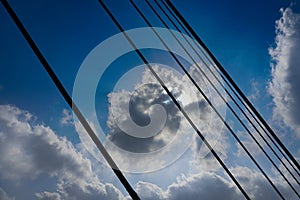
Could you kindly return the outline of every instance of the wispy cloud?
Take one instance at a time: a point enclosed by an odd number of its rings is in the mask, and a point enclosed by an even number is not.
[[[61,124],[65,125],[74,124],[72,113],[67,109],[63,109],[62,114],[63,115],[60,121]]]
[[[259,83],[260,82],[256,81],[254,80],[255,79],[251,80],[251,93],[248,97],[252,102],[257,100],[260,96]]]
[[[15,200],[15,198],[11,197],[0,187],[0,199],[3,200]]]

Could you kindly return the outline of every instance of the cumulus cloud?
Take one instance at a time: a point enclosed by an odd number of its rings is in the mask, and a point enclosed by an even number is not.
[[[174,104],[169,103],[169,96],[163,92],[163,89],[157,84],[145,84],[137,89],[132,95],[130,93],[123,91],[118,94],[119,97],[114,105],[110,107],[108,125],[110,129],[109,138],[112,142],[123,149],[133,152],[145,153],[159,149],[166,145],[175,135],[180,125],[181,118],[179,114],[179,111]],[[125,131],[121,130],[116,121],[116,119],[125,126],[129,124],[128,121],[132,121],[139,126],[145,126],[150,123],[156,125],[162,123],[164,130],[159,130],[158,134],[151,137],[144,138],[134,137],[127,134],[126,129],[130,131],[130,127],[124,128]],[[162,109],[167,110],[168,115],[163,123],[163,119],[162,119],[156,123],[152,121],[163,117],[155,113],[154,116],[149,117],[149,112],[151,112],[151,106],[155,104],[160,104]],[[155,131],[156,127],[150,126],[140,129],[146,131],[151,133]],[[128,113],[131,114],[125,117],[123,113]],[[110,102],[112,97],[110,93]],[[115,109],[114,113],[111,109]],[[144,134],[142,131],[140,134]]]
[[[47,191],[35,193],[37,198],[41,199],[123,199],[122,193],[111,184],[100,182],[98,178],[93,172],[90,160],[86,158],[64,137],[58,137],[51,128],[44,125],[35,124],[33,120],[33,116],[28,112],[11,105],[0,105],[0,150],[1,154],[0,161],[0,178],[7,181],[24,183],[28,180],[38,182],[40,175],[46,175],[56,180],[56,191]],[[1,195],[5,194],[1,190]]]
[[[262,174],[254,170],[247,167],[245,167],[239,166],[232,169],[231,169],[234,175],[235,174],[237,179],[240,180],[241,184],[242,184],[246,191],[252,199],[259,200],[271,199],[278,200],[282,198],[275,192],[275,191],[271,186],[269,183]],[[271,180],[278,189],[286,199],[295,200],[299,198],[296,195],[285,181],[283,181],[280,175],[276,176],[271,177]],[[299,187],[296,187],[296,190],[299,189]]]
[[[232,184],[220,176],[213,173],[204,172],[192,175],[187,177],[183,175],[177,178],[176,182],[168,186],[166,190],[162,190],[161,188],[156,185],[150,183],[142,182],[137,183],[137,190],[141,195],[142,199],[153,200],[155,199],[160,200],[177,200],[184,199],[188,200],[199,199],[224,199],[228,200],[235,199],[243,199],[241,195]]]
[[[299,105],[300,99],[300,61],[299,57],[300,47],[300,14],[294,13],[290,7],[285,9],[281,9],[282,17],[276,21],[276,43],[275,47],[268,49],[273,61],[272,65],[272,79],[269,85],[269,93],[272,95],[275,106],[273,115],[274,119],[279,120],[296,132],[300,138],[300,113],[298,112],[300,104]]]
[[[109,94],[109,103],[110,101],[108,124],[110,131],[108,139],[109,139],[118,146],[122,148],[133,152],[146,153],[160,149],[169,143],[175,136],[183,122],[181,114],[176,106],[149,70],[145,68],[141,82],[135,84],[134,91],[130,91],[124,90],[113,92]],[[187,88],[187,84],[182,75],[180,75],[173,70],[163,67],[158,67],[157,64],[154,68],[166,85],[174,95],[181,102],[182,106],[187,106],[187,104],[197,103],[197,99],[193,98],[190,94],[186,94]],[[139,134],[149,132],[148,136],[141,138],[138,136],[134,137],[130,131],[134,131],[133,127],[138,126]],[[154,106],[159,105],[161,105],[155,111]],[[186,102],[181,101],[185,95],[189,95],[183,100]],[[194,110],[197,105],[196,105],[191,106]],[[152,132],[158,132],[152,136]]]
[[[204,199],[239,199],[241,197],[234,187],[227,181],[221,177],[215,174],[209,173],[200,173],[202,174],[195,175],[188,177],[183,177],[174,184],[168,187],[167,194],[167,198],[176,200],[183,199],[196,199],[200,197]],[[214,192],[209,188],[214,188],[214,190],[219,192]]]
[[[203,145],[201,140],[195,131],[160,85],[149,69],[146,68],[142,70],[141,79],[134,86],[132,91],[124,89],[111,92],[108,96],[109,98],[109,112],[107,124],[109,128],[109,133],[105,144],[107,149],[120,164],[121,168],[126,171],[137,172],[142,172],[155,170],[165,166],[179,158],[192,143],[192,151],[198,156],[207,157],[209,150]],[[217,148],[226,157],[226,151],[227,146],[226,139],[223,134],[222,122],[211,109],[203,97],[185,74],[181,74],[175,70],[163,65],[154,65],[153,68],[178,101],[180,105],[213,147]],[[208,96],[217,109],[224,110],[224,103],[216,94],[211,92],[211,88],[204,82],[203,78],[198,69],[192,67],[189,69],[194,79]],[[137,133],[146,135],[146,137],[140,137],[130,133],[131,130],[138,130]],[[144,132],[157,133],[148,137]],[[162,108],[165,112],[157,112]],[[225,116],[223,111],[220,111],[222,116]],[[159,105],[158,109],[152,107]],[[155,119],[159,121],[154,123]],[[157,126],[151,126],[152,123]],[[220,166],[214,164],[217,168]]]
[[[162,200],[166,198],[165,196],[165,192],[158,186],[154,184],[146,182],[140,181],[137,184],[136,188],[136,192],[141,195],[141,198],[146,200],[150,200],[154,199],[158,200]]]
[[[141,194],[142,199],[153,200],[178,200],[183,199],[187,200],[202,199],[224,199],[228,200],[237,199],[235,200],[245,199],[243,195],[239,190],[232,182],[225,179],[218,173],[203,171],[201,173],[185,176],[186,175],[179,176],[175,182],[168,186],[165,190],[154,184],[146,182],[138,182],[136,189],[139,194]],[[231,169],[231,170],[251,199],[256,200],[272,199],[277,200],[282,199],[276,193],[268,182],[261,174],[247,167],[236,167]],[[299,199],[291,190],[285,182],[274,176],[272,179],[276,186],[282,193],[286,199],[294,200]]]
[[[33,116],[30,113],[13,106],[7,105],[0,105],[0,151],[2,156],[0,158],[0,178],[9,181],[14,181],[30,179],[34,182],[41,174],[45,174],[56,179],[54,191],[40,191],[35,193],[36,198],[44,200],[93,199],[131,199],[125,196],[113,185],[109,183],[102,183],[94,173],[92,169],[90,160],[86,158],[68,141],[65,138],[56,136],[52,129],[43,125],[36,124],[33,120]],[[136,185],[136,190],[142,199],[157,200],[197,199],[200,197],[204,199],[243,199],[240,192],[235,188],[232,182],[222,177],[222,173],[218,172],[210,172],[202,169],[201,173],[179,176],[175,182],[164,188],[152,183],[139,181]],[[255,200],[270,199],[279,199],[263,177],[258,173],[248,168],[236,167],[232,171]],[[293,194],[284,183],[274,179],[276,184],[288,199],[296,199]],[[1,199],[13,199],[0,188],[0,195]]]
[[[64,177],[70,179],[76,179],[79,177],[92,177],[91,165],[89,160],[85,159],[80,153],[76,152],[74,147],[66,138],[57,136],[50,127],[37,124],[31,124],[32,115],[25,111],[21,110],[16,107],[7,105],[0,105],[0,111],[1,115],[0,120],[0,151],[2,155],[0,159],[0,173],[4,178],[18,180],[25,178],[34,178],[38,175],[46,172],[53,176]]]
[[[122,200],[126,198],[123,195],[114,185],[110,184],[104,184],[100,183],[96,184],[85,184],[83,188],[77,184],[75,183],[69,182],[71,183],[62,183],[58,184],[58,192],[46,192],[38,193],[37,192],[36,197],[41,200],[96,200],[107,199]]]

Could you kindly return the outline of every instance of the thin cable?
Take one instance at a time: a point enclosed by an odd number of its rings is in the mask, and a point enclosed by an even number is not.
[[[208,65],[194,48],[183,33],[181,33],[178,27],[167,14],[163,8],[158,4],[157,0],[154,0],[156,4],[159,8],[173,25],[177,31],[179,31],[181,35],[193,50],[196,54],[199,57],[206,67],[225,91],[233,101],[235,105],[236,105],[253,127],[260,136],[271,150],[273,153],[282,164],[298,184],[300,185],[300,183],[289,169],[282,160],[265,138],[253,123],[244,111],[229,92],[220,81],[220,80],[211,70],[209,66]],[[263,148],[258,142],[255,138],[255,141],[263,151],[264,153],[271,162],[292,188],[295,193],[296,193],[298,197],[300,197],[298,193],[280,170],[263,149]],[[146,2],[149,6],[151,9],[164,25],[165,27],[169,29],[169,27],[153,7],[147,0]],[[210,80],[203,71],[197,63],[198,70],[199,69],[213,87],[221,97],[223,101],[227,104],[228,104],[222,95],[218,92],[216,88]],[[191,57],[191,56],[187,50],[183,47],[186,53]],[[178,41],[177,37],[173,34],[172,34],[176,39]],[[231,111],[232,110],[231,106],[229,106]],[[250,132],[251,137],[253,137],[251,133]],[[196,63],[195,59],[193,61]],[[234,115],[237,117],[235,113]],[[248,129],[247,132],[249,133]]]
[[[211,107],[222,121],[227,128],[244,150],[252,161],[265,177],[271,185],[273,188],[282,199],[285,199],[281,193],[264,171],[254,158],[241,141],[228,124],[218,111],[214,106],[209,99],[202,90],[189,73],[177,58],[173,52],[171,51],[167,45],[152,26],[151,24],[144,15],[141,11],[132,0],[129,0],[146,23],[152,30],[158,38],[168,51],[170,54],[187,76],[192,82]]]
[[[103,1],[99,0],[99,2],[110,17],[119,29],[123,34],[134,49],[135,51],[142,60],[147,66],[148,68],[158,81],[172,100],[177,107],[188,121],[192,127],[197,133],[199,136],[215,157],[219,163],[225,170],[230,177],[240,190],[242,192],[246,199],[250,199],[250,198],[235,178],[230,171],[226,166],[218,155],[214,150],[209,143],[205,138],[200,131],[192,121],[187,114],[181,107],[179,103],[173,95],[165,85],[151,66],[147,60],[139,50],[131,39],[126,33],[122,27],[110,11],[103,2]]]
[[[210,63],[213,67],[218,73],[221,77],[224,82],[225,80],[225,82],[230,89],[242,104],[244,106],[251,116],[275,146],[290,165],[299,176],[300,176],[300,173],[291,162],[287,157],[286,155],[281,149],[278,145],[266,130],[263,126],[254,115],[242,100],[236,92],[220,72],[216,67],[212,60],[208,58],[206,54],[195,40],[193,40],[193,43],[198,47],[201,52]],[[175,15],[166,4],[164,1],[160,1],[162,2],[164,6],[185,32],[189,37],[192,37],[188,31],[179,19]],[[277,154],[275,154],[277,158],[281,161],[283,165],[295,180],[299,185],[299,182],[292,172],[290,170],[282,160]],[[158,0],[154,0],[157,5],[159,5],[157,1]],[[211,71],[210,67],[209,69],[208,67],[209,71]],[[214,76],[215,76],[213,72],[211,72]],[[163,11],[165,10],[163,9],[162,9]],[[222,86],[224,85],[222,84],[221,84]],[[266,142],[267,144],[269,143],[267,142]],[[179,29],[178,30],[180,33]],[[205,63],[203,60],[202,61]]]
[[[146,3],[163,24],[169,31],[175,39],[187,54],[201,72],[217,93],[222,99],[227,106],[238,120],[245,129],[247,132],[255,142],[275,168],[280,174],[292,189],[299,198],[300,198],[300,196],[296,190],[287,178],[278,167],[271,158],[268,154],[253,135],[250,131],[245,124],[236,113],[230,105],[225,99],[208,77],[191,55],[178,39],[175,35],[170,29],[170,28],[166,23],[161,17],[151,4],[150,4],[148,0],[146,0]],[[253,127],[256,129],[257,133],[258,131],[255,126]],[[189,41],[185,38],[187,42]]]
[[[67,103],[73,111],[89,135],[110,166],[113,171],[119,179],[122,184],[126,189],[130,196],[135,200],[140,200],[140,199],[118,167],[104,147],[80,111],[73,101],[64,87],[49,64],[46,59],[42,54],[38,47],[33,40],[20,20],[15,13],[12,8],[6,0],[1,0],[1,2],[16,25],[39,60],[59,91],[62,95]]]
[[[292,161],[296,167],[300,170],[300,166],[299,164],[293,156],[288,150],[268,124],[244,94],[230,76],[225,69],[219,62],[204,43],[193,29],[176,8],[171,2],[170,0],[165,0],[168,5],[183,23],[189,31],[197,41],[208,54],[217,66],[220,71],[222,72],[229,81],[234,88],[242,98],[257,117],[263,124],[265,126],[272,136],[284,151]]]

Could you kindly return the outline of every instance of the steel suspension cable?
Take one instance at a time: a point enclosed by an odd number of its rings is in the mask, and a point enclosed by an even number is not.
[[[175,55],[169,48],[168,46],[163,40],[157,32],[152,26],[151,24],[141,11],[136,5],[133,0],[130,0],[130,1],[134,7],[149,27],[151,27],[152,31],[153,31],[160,41],[165,47],[169,53],[176,62],[185,73],[187,76],[196,87],[201,94],[207,102],[215,112],[230,132],[232,135],[241,146],[256,166],[261,172],[279,196],[283,199],[285,199],[281,193],[272,181],[258,163],[245,146],[225,120],[214,106],[209,99],[202,90],[189,73]]]
[[[291,163],[290,159],[288,159],[286,155],[283,151],[274,140],[263,126],[259,121],[253,112],[251,112],[249,107],[248,107],[237,93],[226,79],[223,74],[219,71],[211,59],[210,60],[204,51],[199,45],[196,41],[193,40],[193,42],[199,49],[210,63],[212,67],[216,70],[223,80],[234,94],[246,109],[255,121],[264,132],[271,141],[290,165],[298,175],[299,177],[300,175],[300,171],[298,171],[294,165],[294,164]],[[166,4],[164,1],[161,1],[165,7],[172,16],[189,37],[192,37],[189,32],[182,23],[175,15]],[[299,185],[299,181],[297,179],[283,161],[282,163],[283,165],[291,175],[296,181]],[[157,1],[158,0],[154,0],[156,4],[160,5],[159,4]],[[278,155],[278,157],[276,156],[278,159],[282,160]],[[211,71],[210,67],[209,70],[210,71]]]
[[[191,44],[183,33],[181,33],[179,28],[178,27],[167,14],[156,0],[154,0],[156,4],[159,8],[173,25],[177,31],[179,31],[181,35],[196,54],[217,81],[222,88],[226,93],[233,101],[234,103],[246,118],[251,125],[264,141],[271,150],[273,153],[285,168],[298,184],[300,184],[300,183],[294,175],[279,156],[262,134],[253,123],[251,120],[233,97],[221,82],[220,80],[210,68],[208,65]],[[253,140],[259,145],[259,146],[270,161],[291,187],[293,191],[297,194],[298,197],[300,197],[298,193],[295,189],[287,179],[286,177],[266,152],[256,139]],[[157,12],[151,4],[146,0],[146,2],[149,6],[151,9],[164,25],[165,27],[169,29],[170,28]],[[197,63],[198,70],[199,69],[209,82],[209,83],[213,85],[213,84],[203,71]],[[228,104],[225,99],[221,96],[222,100],[227,104]],[[187,52],[185,48],[184,47],[185,52],[191,57],[191,55]],[[230,111],[233,108],[229,105]],[[253,138],[252,134],[250,132],[250,136]],[[217,90],[215,86],[212,87],[216,90]],[[173,37],[177,37],[173,34],[172,33]],[[249,134],[249,131],[246,127],[246,129]],[[235,113],[233,114],[237,117],[238,117]],[[218,91],[217,94],[221,95]],[[243,123],[243,127],[246,125],[242,122]],[[240,122],[242,121],[238,119]]]
[[[73,101],[71,97],[68,93],[48,62],[41,52],[36,44],[12,8],[6,0],[1,0],[1,2],[8,13],[16,25],[35,54],[42,65],[61,94],[69,106],[73,111],[87,132],[90,137],[93,141],[103,156],[110,166],[113,171],[127,191],[133,200],[141,200],[137,194],[131,186],[116,164],[103,145],[79,109]]]
[[[300,170],[300,165],[289,151],[277,136],[270,126],[268,124],[260,114],[255,108],[245,95],[240,89],[230,76],[225,69],[208,48],[200,38],[198,35],[176,8],[171,2],[170,0],[165,0],[167,4],[176,15],[182,22],[196,40],[212,59],[218,68],[224,75],[233,87],[238,93],[247,105],[266,128],[270,133],[275,140],[288,156],[292,161],[296,167]]]
[[[222,166],[229,176],[237,186],[242,193],[246,199],[251,199],[235,178],[225,164],[221,159],[216,152],[205,138],[201,132],[193,122],[182,107],[181,107],[179,103],[174,96],[170,91],[164,84],[163,82],[144,56],[141,52],[137,47],[133,41],[124,30],[120,23],[117,20],[107,7],[102,0],[99,0],[99,2],[104,9],[118,28],[123,34],[127,40],[134,49],[135,51],[142,60],[147,66],[148,68],[163,88],[183,115],[187,120],[192,127],[196,132],[204,143],[208,148],[217,160],[221,166]]]
[[[265,155],[284,179],[292,189],[299,198],[300,198],[299,194],[287,178],[278,167],[271,158],[268,154],[253,135],[244,123],[236,113],[230,105],[225,99],[215,86],[207,76],[205,73],[187,50],[178,39],[175,35],[170,29],[170,28],[166,23],[156,11],[152,5],[150,4],[148,0],[146,0],[146,3],[163,24],[169,31],[183,49],[194,63],[204,76],[206,79],[212,86],[217,93],[222,99],[227,106],[238,120],[245,129],[247,132],[259,147],[263,152]],[[259,133],[258,129],[254,126],[255,130]],[[188,40],[183,36],[186,40],[188,43]],[[224,89],[228,92],[226,88],[222,88]],[[246,117],[248,116],[246,115],[245,115]]]

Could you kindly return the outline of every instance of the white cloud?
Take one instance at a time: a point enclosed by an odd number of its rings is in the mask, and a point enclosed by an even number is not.
[[[269,93],[272,95],[275,106],[273,115],[274,119],[279,120],[296,132],[300,138],[300,112],[298,112],[300,104],[300,60],[299,56],[300,48],[300,14],[294,13],[290,7],[285,9],[281,9],[282,17],[276,21],[276,47],[268,49],[273,60],[272,69],[272,79],[269,85]]]
[[[42,193],[37,193],[36,196],[38,199],[43,200],[61,200],[61,197],[59,193],[54,192],[50,193],[52,192],[40,192]]]
[[[120,150],[111,145],[106,146],[116,160],[121,160],[121,166],[127,166],[122,170],[128,171],[127,169],[133,170],[132,172],[138,172],[155,170],[161,168],[158,166],[165,166],[178,157],[180,149],[186,150],[185,146],[189,146],[194,140],[192,148],[197,157],[204,157],[210,152],[204,146],[195,131],[177,108],[149,70],[145,69],[141,77],[141,81],[136,83],[134,87],[134,92],[123,90],[113,92],[109,94],[109,114],[107,123],[110,130],[109,135],[107,139],[123,150]],[[155,65],[153,68],[180,103],[185,111],[212,146],[218,149],[226,158],[227,141],[223,134],[222,123],[206,102],[195,86],[191,84],[186,75],[178,73],[173,69],[162,66]],[[120,124],[124,123],[123,127],[127,124],[132,125],[128,121],[138,124],[143,128],[153,120],[148,111],[151,106],[161,104],[167,113],[167,120],[159,133],[153,137],[145,138],[138,138],[129,136],[124,128],[120,128]],[[202,76],[195,67],[191,67],[190,72],[198,84],[211,99],[212,103],[220,110],[222,116],[224,116],[224,102],[214,95],[217,94],[210,92],[211,88],[204,83]],[[177,145],[170,145],[172,141],[177,141]],[[140,157],[136,154],[130,154],[131,152],[140,153]],[[128,163],[134,163],[134,166],[128,166]],[[133,171],[137,165],[139,168]],[[132,162],[127,162],[132,159]],[[167,153],[172,152],[172,154]]]
[[[219,173],[215,173],[202,171],[201,173],[185,176],[183,175],[178,177],[176,182],[171,184],[164,190],[157,185],[146,182],[138,182],[136,190],[141,196],[142,199],[153,200],[179,200],[183,199],[187,200],[202,199],[223,199],[228,200],[237,199],[235,200],[245,199],[243,195],[239,190],[232,182],[225,179]],[[262,174],[250,169],[246,167],[238,167],[230,169],[252,200],[261,200],[270,199],[277,200],[281,199],[262,175]],[[286,199],[294,200],[299,199],[284,182],[275,177],[271,179],[282,193]]]
[[[11,197],[0,187],[0,199],[3,200],[15,200],[15,198]]]
[[[56,191],[52,192],[48,191],[35,193],[37,198],[44,199],[123,199],[122,193],[111,184],[100,182],[98,178],[93,172],[90,160],[86,158],[79,152],[75,148],[72,143],[68,141],[65,137],[58,137],[51,128],[43,125],[35,124],[32,119],[32,115],[28,112],[11,105],[0,105],[0,150],[1,154],[0,159],[0,180],[13,182],[17,183],[15,188],[17,197],[23,194],[18,193],[18,183],[25,183],[29,180],[34,185],[35,180],[38,184],[40,175],[46,175],[56,179]]]
[[[259,82],[254,80],[253,78],[251,81],[251,93],[248,97],[248,99],[252,101],[253,102],[254,102],[260,97]]]
[[[74,124],[73,117],[72,113],[67,109],[63,109],[62,113],[63,115],[63,116],[60,121],[61,124],[65,125]]]
[[[211,173],[201,173],[188,177],[184,177],[184,176],[175,183],[168,187],[167,194],[167,198],[176,200],[183,199],[196,199],[200,197],[204,199],[229,199],[227,200],[234,199],[240,199],[241,197],[238,191],[227,181],[221,177],[215,174]],[[211,188],[215,188],[212,191]]]
[[[273,199],[274,200],[281,199],[281,198],[275,191],[266,179],[262,174],[247,167],[243,167],[239,166],[241,167],[236,167],[232,169],[231,169],[234,175],[235,174],[237,179],[241,181],[242,184],[246,191],[252,199],[257,200]],[[284,182],[279,174],[278,176],[276,176],[270,177],[271,180],[278,189],[286,199],[294,200],[298,199],[298,198],[285,181]]]
[[[256,130],[258,130],[258,132],[263,133],[263,129],[260,127],[253,128],[253,127],[248,121],[248,129],[252,135],[251,137],[250,134],[246,131],[238,131],[238,135],[241,140],[246,148],[247,149],[251,151],[251,155],[256,156],[260,155],[264,155],[263,151],[262,150],[259,146],[260,145],[265,151],[265,147],[267,147],[267,145],[263,138],[262,137],[258,135]],[[236,145],[237,149],[238,149],[236,155],[241,159],[242,159],[241,156],[248,157],[247,153],[245,151],[239,143],[237,141]],[[265,139],[267,137],[263,135],[262,135]],[[253,138],[256,138],[254,139],[258,142],[255,142]]]
[[[142,70],[141,80],[133,88],[134,92],[128,91],[123,89],[112,92],[109,96],[109,112],[107,124],[110,132],[104,143],[106,148],[123,171],[138,172],[152,171],[166,166],[180,157],[192,142],[191,137],[195,135],[195,132],[177,109],[168,96],[154,79],[149,70]],[[191,86],[186,83],[187,79],[181,74],[175,72],[168,68],[154,66],[154,68],[166,84],[181,102],[181,104],[187,108],[186,112],[189,113],[199,127],[203,129],[211,124],[206,120],[211,120],[211,116],[206,116],[210,111],[207,104],[203,102],[203,98],[198,96],[198,94],[190,90]],[[166,121],[159,133],[153,137],[143,138],[133,137],[125,131],[119,127],[120,123],[129,126],[125,122],[131,121],[142,128],[146,125],[152,122],[151,110],[153,105],[161,105],[161,109],[165,109],[168,115]],[[91,143],[91,140],[87,138],[85,132],[80,125],[76,124],[76,128],[84,145],[99,160],[95,145]],[[93,120],[88,120],[95,131],[99,130]],[[197,109],[201,111],[200,118]],[[199,106],[201,108],[192,109]],[[153,112],[155,116],[158,113]],[[130,129],[131,127],[124,127]]]
[[[110,104],[109,109],[108,125],[110,129],[110,140],[114,140],[114,143],[124,149],[129,148],[134,148],[130,151],[145,152],[154,151],[168,144],[175,136],[183,122],[186,123],[183,119],[183,117],[175,104],[171,103],[171,99],[148,69],[145,69],[140,83],[136,83],[134,92],[125,90],[113,92],[109,94],[109,100]],[[201,98],[196,98],[196,94],[192,92],[188,92],[191,85],[188,83],[185,77],[174,70],[164,67],[154,66],[154,70],[158,73],[165,84],[176,97],[183,107],[192,108],[187,112],[190,114],[194,114],[199,108],[198,101],[204,100]],[[146,137],[143,141],[138,137],[127,137],[132,135],[130,132],[133,126],[139,126],[139,135],[142,132],[156,132],[156,128],[160,128],[157,133],[157,134],[152,137]],[[157,104],[163,106],[152,113],[154,105],[157,106]],[[194,118],[195,123],[199,122],[198,116]],[[157,127],[151,126],[150,125],[154,124],[162,125]],[[157,111],[163,110],[167,113]],[[129,142],[128,138],[134,140]],[[118,138],[121,134],[122,138]],[[134,144],[129,143],[134,141]],[[207,106],[205,103],[203,107]],[[205,114],[203,111],[203,117]],[[163,119],[165,116],[166,120]]]
[[[89,160],[85,159],[81,154],[77,152],[73,146],[66,138],[56,136],[51,128],[43,125],[31,124],[32,115],[13,106],[5,105],[0,105],[0,115],[0,139],[0,152],[2,153],[0,159],[0,173],[4,178],[18,180],[25,178],[34,178],[38,175],[46,172],[53,176],[58,176],[63,178],[74,179],[80,177],[84,178],[88,177],[92,177],[91,165]]]
[[[146,182],[140,181],[137,183],[136,190],[136,191],[139,195],[140,193],[141,198],[145,200],[150,200],[154,199],[157,200],[161,200],[166,199],[165,196],[164,191],[158,186],[154,184]]]
[[[213,173],[204,172],[192,175],[188,177],[183,175],[177,178],[176,182],[168,186],[166,190],[162,190],[161,188],[156,185],[150,183],[142,182],[137,183],[137,191],[141,196],[142,199],[153,200],[178,200],[182,199],[189,200],[199,199],[201,196],[201,199],[223,199],[227,200],[236,199],[242,199],[241,195],[232,184],[220,176]]]
[[[54,191],[40,191],[35,193],[36,198],[44,200],[95,199],[131,199],[127,196],[126,198],[113,184],[100,182],[92,169],[90,160],[84,157],[81,152],[78,152],[71,143],[64,138],[56,136],[54,132],[48,127],[36,124],[32,120],[33,116],[30,113],[9,105],[0,105],[0,151],[2,156],[0,158],[0,180],[10,181],[15,182],[19,180],[25,181],[29,178],[34,183],[42,173],[56,179]],[[197,199],[201,196],[205,199],[243,199],[239,191],[235,188],[231,182],[223,178],[221,171],[211,172],[207,172],[208,168],[201,170],[201,173],[179,176],[176,181],[169,185],[164,189],[155,184],[140,181],[136,185],[136,190],[142,199],[157,200]],[[232,170],[255,200],[259,200],[271,198],[276,199],[273,191],[260,174],[246,168],[238,167]],[[274,179],[280,188],[289,199],[295,199],[290,191],[285,185],[276,179]],[[0,197],[11,199],[7,194],[0,189]],[[21,196],[16,189],[16,196]]]
[[[104,184],[100,183],[96,184],[85,184],[83,188],[78,185],[78,184],[70,182],[71,183],[62,183],[58,184],[58,192],[46,192],[38,193],[37,192],[36,197],[41,200],[98,200],[104,199],[121,200],[126,198],[123,195],[116,187],[111,184]]]

